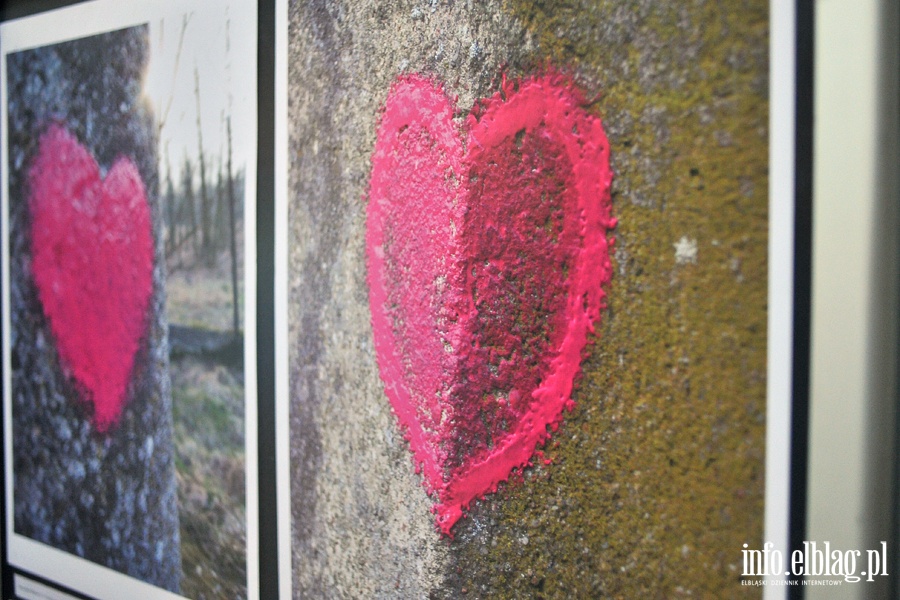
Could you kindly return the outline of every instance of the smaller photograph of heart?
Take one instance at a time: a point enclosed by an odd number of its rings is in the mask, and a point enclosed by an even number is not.
[[[9,127],[4,219],[8,219],[7,256],[10,334],[2,346],[11,368],[4,434],[10,437],[12,453],[5,456],[7,505],[13,527],[5,535],[10,562],[54,580],[54,566],[20,562],[33,541],[173,593],[181,590],[181,551],[171,384],[165,320],[166,272],[161,260],[157,120],[140,96],[140,83],[149,60],[150,28],[142,24],[99,34],[14,52],[3,52],[7,68],[4,86]]]
[[[0,24],[5,127],[3,210],[5,287],[3,352],[9,385],[4,387],[4,458],[6,522],[3,537],[8,563],[77,595],[92,598],[231,599],[253,596],[251,583],[255,464],[245,458],[255,445],[255,381],[245,368],[246,324],[256,318],[247,312],[245,297],[255,295],[255,250],[245,232],[255,230],[256,80],[256,29],[234,23],[256,24],[256,6],[228,1],[215,4],[190,1],[166,8],[153,1],[135,2],[125,11],[104,0]]]

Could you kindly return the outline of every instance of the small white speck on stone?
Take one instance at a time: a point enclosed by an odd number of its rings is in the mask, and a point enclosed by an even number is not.
[[[685,264],[696,264],[698,251],[697,243],[696,239],[690,238],[686,236],[682,236],[680,240],[673,245],[675,250],[675,258],[676,264],[682,265]]]
[[[615,257],[618,267],[619,275],[624,276],[626,275],[626,268],[627,264],[628,256],[627,252],[621,244],[616,244]]]

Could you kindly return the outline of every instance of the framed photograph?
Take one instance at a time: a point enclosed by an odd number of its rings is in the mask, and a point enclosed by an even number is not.
[[[259,598],[256,337],[257,8],[255,3],[152,0],[130,3],[96,0],[0,23],[0,112],[2,116],[2,291],[4,523],[4,598]]]
[[[639,6],[613,2],[362,3],[276,2],[276,340],[280,597],[492,597],[602,597],[763,595],[783,598],[794,575],[748,567],[747,558],[777,547],[783,555],[803,532],[808,334],[811,14],[805,3],[671,3]]]

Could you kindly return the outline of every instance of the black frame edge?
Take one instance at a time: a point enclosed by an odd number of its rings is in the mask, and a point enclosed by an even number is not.
[[[814,76],[814,2],[810,0],[795,0],[795,94],[794,217],[794,265],[793,318],[791,440],[789,504],[789,551],[802,547],[806,532],[809,422],[810,357],[812,262]],[[799,600],[804,597],[803,586],[788,586],[788,599]],[[801,580],[802,576],[790,575],[790,580]]]
[[[258,0],[258,61],[257,204],[257,370],[258,436],[259,582],[260,599],[278,599],[278,564],[276,434],[274,275],[275,199],[275,45],[276,19],[275,0]]]

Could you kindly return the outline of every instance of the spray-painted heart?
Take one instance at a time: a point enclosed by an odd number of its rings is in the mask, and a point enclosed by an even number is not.
[[[104,431],[117,422],[123,408],[136,352],[146,328],[146,313],[152,290],[153,244],[150,214],[143,183],[135,165],[127,158],[118,158],[103,181],[96,160],[65,128],[53,124],[41,137],[38,153],[29,172],[30,192],[32,271],[44,312],[50,323],[61,362],[72,375],[85,400],[94,405],[93,421],[98,430]]]
[[[473,500],[495,490],[515,468],[524,467],[561,421],[564,409],[573,407],[571,394],[587,339],[598,319],[605,295],[601,287],[611,279],[606,230],[616,225],[611,215],[609,148],[600,120],[586,111],[583,97],[568,78],[553,73],[517,82],[504,82],[501,92],[478,103],[461,127],[454,120],[454,107],[439,84],[421,75],[403,76],[393,84],[385,105],[373,157],[367,220],[368,278],[375,346],[384,388],[414,453],[417,469],[424,473],[426,488],[439,499],[435,507],[438,526],[446,535]]]

